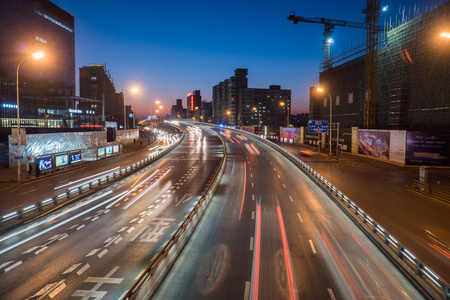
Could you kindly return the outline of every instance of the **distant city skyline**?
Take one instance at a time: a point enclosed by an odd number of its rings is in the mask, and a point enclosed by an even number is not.
[[[220,3],[198,1],[188,2],[176,0],[171,2],[139,1],[116,4],[110,1],[86,1],[54,0],[53,2],[74,16],[75,26],[76,69],[96,63],[105,64],[114,81],[117,92],[126,91],[134,87],[140,90],[139,94],[126,94],[126,105],[132,105],[139,119],[151,114],[151,105],[156,100],[160,100],[163,106],[161,116],[165,116],[179,97],[184,100],[189,92],[200,90],[204,100],[212,101],[212,87],[230,76],[235,68],[247,68],[249,85],[253,88],[267,88],[271,85],[280,85],[284,89],[292,90],[292,114],[309,112],[309,88],[318,81],[320,63],[323,59],[323,25],[303,23],[294,24],[286,19],[291,10],[298,15],[308,17],[322,17],[364,23],[364,16],[361,11],[366,5],[366,1],[348,0],[344,6],[341,2],[328,0],[312,3],[301,3],[297,1],[231,1]],[[364,41],[364,30],[336,26],[331,50],[334,54]],[[389,5],[389,10],[380,19],[380,26],[386,17],[394,19],[403,13],[403,5],[406,16],[413,16],[414,1],[394,1],[382,1],[382,6]],[[416,7],[421,13],[445,1],[422,0]],[[77,96],[79,92],[78,73],[77,75]]]

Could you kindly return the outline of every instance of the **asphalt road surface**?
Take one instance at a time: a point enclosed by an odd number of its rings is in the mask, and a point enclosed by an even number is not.
[[[221,133],[226,141],[229,153],[225,172],[217,192],[195,232],[169,274],[156,293],[155,299],[422,299],[411,285],[331,200],[295,166],[271,148],[245,134],[223,129]]]
[[[148,265],[151,259],[179,226],[199,198],[204,187],[220,164],[223,154],[223,147],[219,138],[210,132],[189,127],[186,131],[186,139],[176,148],[164,157],[151,165],[127,178],[108,187],[71,206],[47,216],[47,217],[23,226],[0,236],[0,299],[118,299],[124,295]],[[128,158],[131,162],[120,162],[128,165],[133,161],[142,159],[138,155]],[[103,167],[111,169],[115,166],[99,166],[96,172],[100,172]],[[54,182],[51,191],[58,184],[65,184],[65,182]]]

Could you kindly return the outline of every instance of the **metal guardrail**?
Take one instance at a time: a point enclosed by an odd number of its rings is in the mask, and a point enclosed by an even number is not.
[[[178,139],[175,143],[168,145],[159,153],[134,163],[127,167],[98,178],[79,187],[59,194],[47,199],[14,212],[8,214],[1,217],[0,222],[0,228],[5,231],[5,227],[16,226],[29,219],[39,216],[65,201],[71,200],[75,197],[79,197],[88,192],[94,192],[99,189],[104,188],[106,184],[111,183],[117,179],[126,177],[128,175],[154,162],[178,145],[184,137],[184,131],[183,136]]]
[[[247,132],[245,133],[250,134],[272,147],[276,149],[296,165],[307,175],[317,183],[338,205],[363,231],[402,272],[427,298],[436,299],[450,300],[450,285],[427,266],[418,258],[407,249],[403,245],[352,201],[329,182],[322,176],[297,157],[278,145],[251,133]]]
[[[223,174],[226,162],[227,154],[226,146],[222,137],[218,135],[224,147],[224,155],[220,167],[215,172],[212,178],[208,183],[201,197],[194,207],[163,248],[152,260],[149,266],[140,277],[128,292],[122,299],[125,300],[130,299],[149,299],[153,296],[157,289],[169,272],[171,267],[175,262],[201,219],[213,196],[215,191],[218,186],[219,179]],[[213,132],[209,129],[204,129]]]

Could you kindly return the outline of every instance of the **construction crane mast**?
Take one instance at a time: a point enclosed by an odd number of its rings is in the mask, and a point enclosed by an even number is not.
[[[364,117],[364,128],[375,128],[376,102],[376,78],[377,54],[378,32],[386,29],[377,25],[380,14],[380,0],[367,0],[367,7],[361,11],[366,15],[366,22],[362,23],[339,20],[323,18],[308,18],[300,16],[296,16],[295,12],[291,12],[287,19],[292,21],[296,24],[302,22],[324,24],[325,27],[324,32],[323,49],[324,47],[324,70],[329,70],[332,66],[330,59],[330,46],[332,42],[332,33],[335,26],[340,26],[366,29],[367,33],[366,48],[365,86]]]
[[[367,7],[361,11],[366,15],[367,32],[366,49],[365,80],[365,88],[364,111],[364,128],[366,129],[375,128],[376,120],[376,88],[377,80],[376,82],[377,68],[377,53],[378,35],[379,29],[378,22],[380,14],[380,0],[367,0]]]

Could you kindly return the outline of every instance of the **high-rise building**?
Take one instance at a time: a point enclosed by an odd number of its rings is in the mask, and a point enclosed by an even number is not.
[[[235,69],[235,75],[213,87],[213,118],[215,123],[223,123],[234,126],[258,126],[258,119],[261,126],[270,126],[272,127],[285,126],[289,123],[289,118],[291,103],[291,91],[282,89],[279,85],[271,85],[269,89],[255,88],[248,88],[248,82],[247,77],[248,69]]]
[[[193,117],[197,119],[200,115],[201,104],[202,102],[202,98],[198,89],[187,95],[187,117],[189,118],[193,118]]]
[[[291,99],[291,90],[281,89],[280,85],[271,85],[269,89],[253,88],[248,88],[240,89],[239,93],[240,113],[240,120],[239,125],[250,126],[258,126],[258,119],[260,123],[259,126],[280,127],[287,127],[289,122]]]
[[[248,72],[248,69],[243,69],[239,68],[235,70],[235,75],[221,82],[213,87],[213,120],[217,123],[225,123],[231,125],[237,125],[239,116],[239,112],[238,93],[241,88],[247,88],[248,84],[247,76]]]
[[[115,86],[111,77],[111,76],[103,64],[93,64],[90,66],[85,66],[80,69],[80,96],[93,99],[100,100],[104,103],[104,107],[102,109],[102,116],[104,116],[104,121],[118,122],[118,124],[123,124],[124,109],[123,100],[123,93],[122,96],[116,94]]]
[[[75,95],[75,58],[74,35],[74,17],[48,0],[1,0],[0,5],[0,17],[1,23],[0,40],[0,111],[1,127],[17,127],[16,71],[20,63],[19,74],[19,104],[21,127],[55,127],[63,125],[64,121],[71,117],[67,107],[67,98]],[[43,52],[45,56],[39,60],[34,60],[31,54],[38,51]]]

